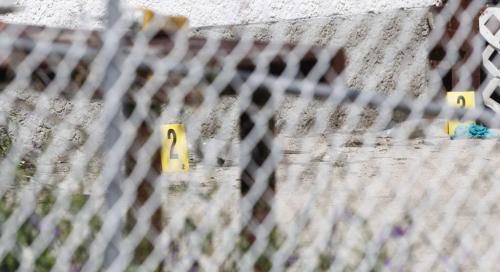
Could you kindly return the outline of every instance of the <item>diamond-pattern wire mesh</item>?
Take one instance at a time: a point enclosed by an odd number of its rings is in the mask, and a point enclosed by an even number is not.
[[[438,10],[394,11],[379,17],[370,14],[341,18],[324,18],[276,23],[267,28],[255,26],[185,30],[170,34],[158,33],[163,21],[158,18],[147,31],[136,32],[130,17],[124,16],[108,31],[96,32],[10,25],[2,25],[0,44],[1,69],[0,106],[0,218],[0,266],[3,270],[74,271],[127,271],[299,270],[492,270],[498,265],[499,241],[497,227],[499,219],[498,146],[496,139],[451,140],[443,131],[444,121],[458,115],[494,127],[499,118],[479,101],[475,111],[452,110],[443,100],[445,91],[474,90],[479,94],[491,80],[478,72],[486,42],[474,24],[486,6],[485,1],[450,1]],[[182,122],[186,127],[191,170],[183,174],[161,171],[162,125]]]

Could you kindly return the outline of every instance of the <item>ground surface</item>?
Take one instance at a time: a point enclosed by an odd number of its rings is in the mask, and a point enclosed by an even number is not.
[[[394,137],[398,130],[394,129],[366,138],[374,140],[373,145],[363,145],[363,139],[350,135],[334,134],[327,137],[311,136],[304,138],[282,137],[284,156],[277,173],[278,185],[274,211],[278,225],[289,237],[294,237],[290,242],[299,248],[297,254],[317,254],[323,249],[338,250],[347,256],[346,263],[356,263],[362,258],[358,250],[365,250],[367,245],[380,245],[382,254],[387,254],[397,267],[397,258],[410,258],[407,263],[423,269],[432,267],[437,270],[459,267],[466,270],[479,258],[470,252],[487,252],[495,246],[491,240],[500,221],[500,204],[497,166],[500,162],[500,145],[498,140],[461,140],[451,141],[442,131],[443,122],[438,122],[425,137],[411,140],[398,140]],[[166,213],[175,216],[177,209],[187,210],[202,226],[213,227],[222,235],[222,230],[227,231],[229,227],[209,219],[211,212],[231,218],[239,218],[238,207],[239,202],[238,167],[234,166],[220,167],[204,172],[213,167],[203,167],[200,163],[190,175],[165,178],[168,185],[188,180],[188,191],[169,193]],[[307,261],[299,261],[294,268],[301,272]],[[336,241],[341,244],[325,245],[326,241]],[[393,234],[394,229],[403,230],[400,234]],[[206,194],[211,196],[207,201]]]

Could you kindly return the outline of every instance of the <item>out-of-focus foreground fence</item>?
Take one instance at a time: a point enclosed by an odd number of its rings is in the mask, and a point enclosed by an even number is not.
[[[146,30],[140,32],[130,16],[115,16],[105,31],[87,31],[0,24],[0,271],[213,271],[254,270],[258,271],[371,270],[493,270],[499,266],[500,242],[500,147],[493,129],[488,139],[451,140],[443,131],[445,119],[474,120],[491,128],[498,127],[499,82],[498,63],[500,12],[491,1],[449,1],[442,6],[416,11],[396,11],[375,19],[373,14],[341,18],[324,18],[302,27],[300,22],[274,23],[262,33],[256,26],[185,30],[170,33],[162,31],[164,18],[156,18]],[[452,108],[442,99],[449,91],[476,91],[476,107],[471,109]],[[303,28],[292,36],[290,28]]]

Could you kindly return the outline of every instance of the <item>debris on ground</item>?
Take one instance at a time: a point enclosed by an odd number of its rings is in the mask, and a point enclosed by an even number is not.
[[[456,139],[496,139],[494,138],[500,139],[500,133],[497,132],[492,130],[487,127],[481,125],[475,124],[471,124],[473,125],[459,125],[452,136],[451,139],[455,140]]]

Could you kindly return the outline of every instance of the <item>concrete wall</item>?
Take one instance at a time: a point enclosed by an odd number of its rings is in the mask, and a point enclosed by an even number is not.
[[[304,1],[300,6],[297,0],[272,2],[267,14],[258,14],[258,7],[264,6],[262,1],[246,2],[249,7],[243,8],[234,1],[211,1],[203,0],[196,5],[188,1],[177,0],[173,2],[178,8],[169,12],[165,3],[161,4],[159,0],[149,0],[150,7],[157,7],[165,13],[179,13],[188,15],[192,19],[195,26],[200,25],[205,27],[193,28],[193,35],[204,36],[217,34],[232,38],[240,31],[252,31],[256,39],[265,41],[270,39],[272,35],[271,28],[283,32],[286,41],[295,42],[307,40],[316,45],[339,44],[345,47],[348,59],[348,67],[344,75],[346,83],[352,88],[374,90],[387,94],[401,89],[398,84],[407,82],[407,88],[402,90],[413,96],[424,94],[427,88],[427,54],[425,50],[425,41],[430,31],[428,6],[436,2],[432,0],[402,0],[365,2],[364,0],[336,0],[337,5],[333,4],[327,5],[315,0]],[[7,16],[10,21],[73,27],[99,27],[103,17],[104,6],[100,0],[87,0],[85,4],[80,1],[54,0],[22,0],[17,2],[26,9],[18,15]],[[300,107],[296,98],[287,98],[280,107],[277,123],[280,132],[285,132],[290,120],[289,116],[299,113],[297,128],[292,133],[306,134],[317,119],[318,113],[325,117],[322,122],[328,122],[327,132],[338,130],[347,116],[344,110],[332,111],[329,106],[316,101]],[[236,129],[237,115],[230,116],[226,113],[237,104],[234,99],[227,99],[219,103],[208,121],[202,128],[203,138],[212,138],[222,122],[231,122]],[[378,113],[368,110],[358,124],[360,128],[367,128]],[[350,14],[356,12],[366,12],[370,10],[385,11],[378,13]],[[226,26],[230,23],[241,23],[247,21],[253,24]],[[347,15],[324,16],[337,12],[349,13]],[[391,7],[415,7],[406,9],[389,9],[389,2]],[[290,21],[294,16],[301,17],[314,16]],[[257,23],[273,19],[281,22]],[[206,24],[224,24],[217,26],[204,26]],[[197,17],[192,14],[202,14],[206,17]],[[303,35],[312,29],[318,30]],[[202,13],[200,7],[207,6]],[[224,11],[229,15],[223,18]],[[234,14],[243,14],[240,18]],[[230,10],[236,11],[231,16]],[[208,4],[212,3],[213,9]]]
[[[401,0],[364,2],[366,0],[337,0],[338,5],[324,5],[321,1],[311,0],[299,5],[297,0],[273,2],[267,10],[269,14],[259,14],[258,7],[262,7],[262,1],[248,2],[248,8],[233,9],[234,1],[210,1],[218,9],[202,8],[206,0],[198,1],[196,7],[189,1],[177,1],[178,8],[175,13],[182,13],[190,17],[194,26],[204,26],[193,30],[192,35],[205,36],[215,34],[233,38],[238,31],[252,31],[256,39],[265,41],[272,37],[271,28],[283,32],[285,39],[291,42],[308,41],[319,46],[330,44],[340,44],[346,48],[348,67],[344,75],[346,83],[353,88],[375,90],[388,95],[399,89],[398,84],[407,80],[408,86],[404,91],[415,96],[425,93],[427,86],[427,67],[425,41],[430,31],[428,6],[435,1],[421,0],[405,1]],[[58,0],[22,0],[17,3],[25,7],[23,12],[5,17],[11,22],[71,27],[100,27],[104,17],[104,6],[97,0],[78,1]],[[305,101],[292,97],[287,97],[278,105],[277,120],[277,130],[281,135],[328,134],[337,133],[346,120],[346,109],[332,110],[331,105],[315,101]],[[9,111],[9,122],[5,130],[12,138],[22,128],[32,124],[37,131],[27,135],[25,141],[29,148],[37,151],[30,159],[34,161],[47,140],[52,134],[55,124],[63,120],[73,105],[72,101],[64,99],[56,101],[51,105],[50,120],[42,122],[29,114],[37,100],[37,92],[18,90],[19,102]],[[233,141],[237,136],[237,110],[238,101],[236,97],[224,97],[213,109],[199,127],[190,126],[189,118],[196,114],[193,108],[186,107],[185,112],[175,120],[187,124],[188,135],[193,135],[193,129],[200,129],[200,139],[190,138],[190,151],[198,150],[206,140],[217,139],[221,127],[227,125],[234,129],[230,135],[223,135],[222,143]],[[86,112],[81,112],[77,118],[80,129],[69,132],[69,139],[55,139],[61,142],[71,142],[70,148],[77,151],[86,140],[86,132],[99,114],[101,107],[100,101],[94,101]],[[366,129],[378,114],[372,110],[366,110],[356,125],[361,130]],[[57,166],[63,177],[66,173],[66,158],[61,157]],[[320,122],[327,125],[323,131],[311,129]],[[149,1],[150,7],[160,6],[160,0]],[[91,161],[96,166],[91,169],[98,169],[101,161],[97,158]],[[231,156],[222,153],[224,161],[231,161]],[[227,24],[245,23],[249,24],[227,26]],[[318,31],[303,35],[314,28]],[[294,17],[312,17],[293,20]],[[332,15],[338,12],[346,13],[341,15]],[[244,14],[239,17],[233,14]],[[195,14],[205,14],[200,17]],[[349,133],[352,128],[346,128]]]
[[[197,1],[187,0],[181,0],[169,1],[169,4],[162,0],[128,0],[127,2],[131,5],[141,4],[166,14],[180,14],[189,17],[193,26],[201,26],[220,25],[254,23],[313,17],[322,17],[334,15],[348,15],[372,12],[382,12],[393,9],[406,8],[414,8],[430,6],[438,3],[438,0],[377,0],[373,1],[361,0],[274,0],[201,0]]]
[[[270,23],[243,25],[205,27],[194,30],[194,35],[203,36],[220,35],[227,38],[232,38],[243,32],[251,32],[256,40],[266,41],[278,33],[282,34],[285,40],[292,43],[307,42],[322,47],[329,45],[336,45],[345,48],[347,59],[347,68],[343,75],[346,84],[353,89],[375,91],[387,95],[401,90],[411,97],[417,97],[425,94],[428,88],[428,68],[426,41],[431,29],[429,21],[431,15],[428,8],[416,8],[405,10],[391,10],[380,13],[334,16],[327,18],[313,18]],[[347,113],[343,110],[332,111],[330,105],[315,101],[308,103],[300,108],[300,99],[293,97],[286,97],[279,109],[277,123],[279,132],[304,134],[309,132],[317,119],[318,114],[327,117],[320,122],[328,122],[327,133],[338,130],[344,123]],[[366,109],[357,125],[362,130],[370,125],[378,114],[375,110]],[[293,131],[287,132],[290,120],[299,120],[297,126]],[[402,121],[406,117],[397,115],[393,117],[395,122]],[[289,118],[300,112],[300,118]],[[234,115],[232,120],[236,125],[237,119]],[[218,120],[213,120],[212,126],[216,124]],[[220,105],[221,108],[227,108],[227,105]]]
[[[193,35],[204,36],[216,34],[231,38],[241,31],[251,31],[257,40],[269,40],[273,34],[271,29],[281,31],[288,42],[308,41],[319,46],[330,44],[340,44],[345,47],[348,59],[348,66],[344,76],[346,82],[351,88],[373,90],[388,94],[402,88],[397,84],[406,83],[407,87],[401,90],[413,96],[419,96],[425,93],[428,85],[427,78],[427,54],[425,50],[425,41],[430,31],[428,5],[436,4],[435,0],[394,0],[390,1],[340,0],[333,2],[313,0],[303,1],[300,5],[298,0],[275,1],[264,9],[264,1],[213,1],[203,0],[195,2],[184,0],[174,0],[172,5],[166,5],[164,0],[144,0],[140,3],[129,0],[128,5],[144,4],[166,13],[176,13],[185,14],[190,17],[194,26],[204,26],[193,30]],[[22,0],[18,3],[26,8],[17,16],[9,15],[9,20],[20,22],[75,27],[83,25],[87,27],[99,27],[103,19],[104,4],[99,0],[87,0],[85,4],[80,1],[54,0]],[[301,117],[296,132],[300,134],[308,132],[315,121],[319,110],[328,120],[328,130],[336,130],[341,126],[345,117],[345,111],[331,112],[329,106],[324,106],[319,102],[313,102],[300,109]],[[296,98],[288,98],[280,108],[277,128],[286,130],[289,117],[298,111]],[[203,136],[210,137],[223,120],[219,118],[212,118],[203,128]],[[234,107],[234,100],[220,102],[212,116],[224,116],[225,109]],[[362,128],[367,127],[376,116],[376,112],[367,110],[358,125]],[[237,116],[231,116],[231,123],[236,124]],[[252,23],[228,26],[226,24],[238,23],[250,22]],[[327,16],[335,13],[344,13],[344,15]],[[294,17],[312,17],[293,20]],[[278,20],[279,22],[267,22],[270,20]],[[360,12],[364,14],[351,14]]]
[[[437,4],[442,0],[378,0],[374,1],[360,0],[271,0],[200,0],[196,1],[188,0],[126,0],[122,2],[125,10],[130,10],[135,7],[143,6],[151,8],[165,14],[178,14],[190,17],[191,25],[195,27],[203,26],[237,24],[254,23],[313,17],[322,17],[336,15],[348,15],[372,12],[378,13],[393,9],[404,9],[425,7]],[[16,5],[21,8],[21,12],[0,17],[0,19],[14,23],[34,24],[63,27],[73,27],[95,28],[101,26],[105,13],[105,0],[16,0]]]
[[[16,0],[16,6],[20,7],[18,12],[0,17],[1,21],[6,21],[10,23],[44,25],[56,27],[62,27],[79,28],[77,27],[93,28],[100,27],[102,23],[105,13],[105,3],[101,0]]]

